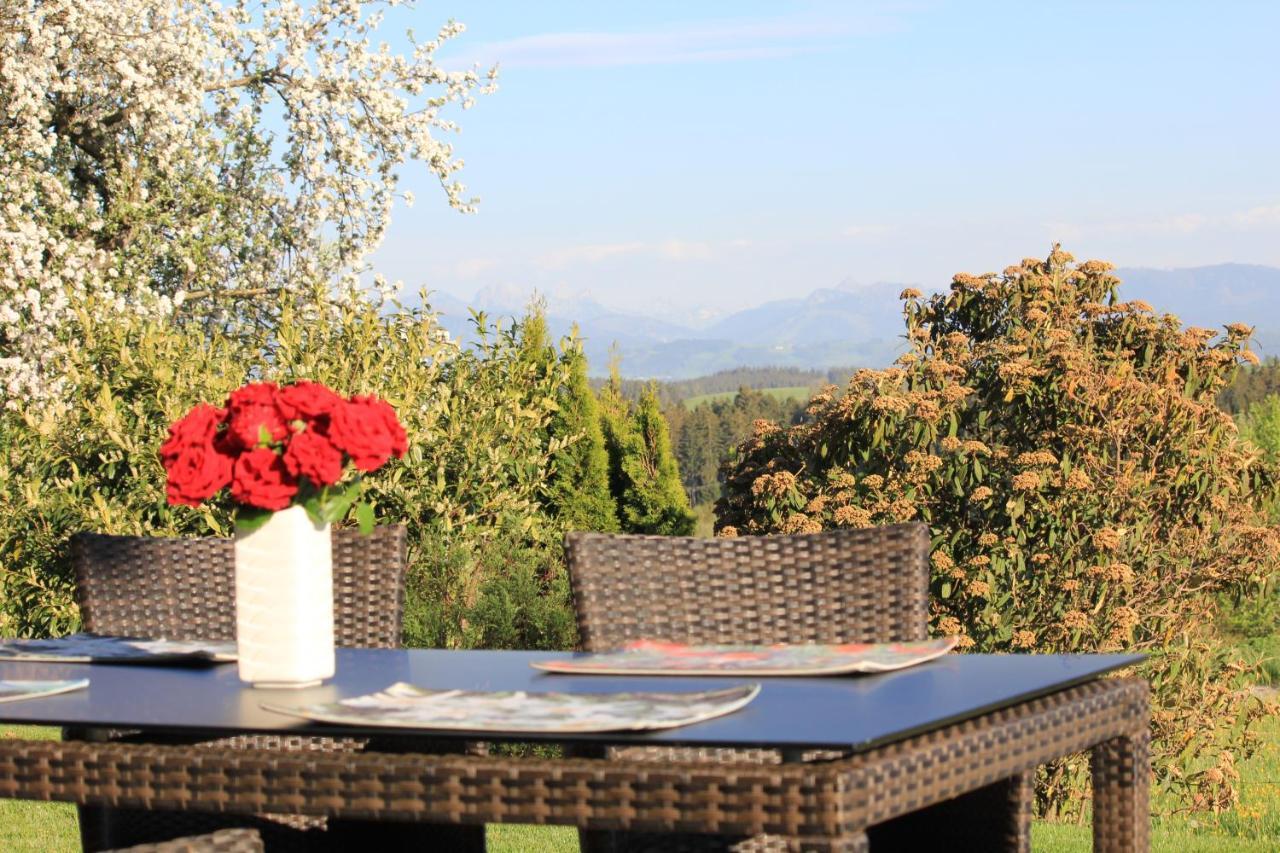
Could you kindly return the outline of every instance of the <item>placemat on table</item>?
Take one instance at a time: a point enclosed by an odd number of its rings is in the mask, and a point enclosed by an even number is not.
[[[85,688],[89,685],[89,679],[76,679],[74,680],[0,680],[0,703],[55,695]]]
[[[857,643],[837,645],[691,645],[645,640],[630,643],[615,651],[582,654],[566,659],[532,662],[532,667],[549,672],[572,674],[742,676],[813,676],[887,672],[923,663],[946,654],[956,645],[958,637],[946,637],[921,642],[880,644]]]
[[[567,693],[515,691],[497,692],[425,689],[401,682],[376,693],[331,702],[296,706],[262,703],[263,709],[319,722],[350,725],[478,732],[570,733],[653,730],[674,728],[729,714],[745,706],[759,693],[760,685],[752,684],[710,691],[666,693],[642,692],[597,693]]]
[[[144,664],[181,662],[200,663],[220,663],[236,661],[236,645],[232,642],[136,638],[79,633],[59,638],[45,639],[14,639],[0,640],[0,661],[27,661],[73,663],[131,663]]]

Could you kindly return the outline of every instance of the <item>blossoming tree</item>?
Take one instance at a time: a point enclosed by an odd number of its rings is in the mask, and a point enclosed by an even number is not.
[[[400,166],[420,163],[439,180],[449,204],[466,212],[472,205],[455,176],[462,163],[441,135],[457,129],[445,113],[494,88],[495,72],[447,71],[436,62],[437,49],[464,29],[451,21],[431,40],[417,42],[410,33],[405,52],[374,41],[386,8],[399,0],[318,0],[314,2],[226,0],[41,0],[0,6],[0,380],[8,409],[23,401],[56,400],[65,379],[61,358],[77,334],[77,309],[85,293],[106,297],[116,310],[164,315],[171,311],[224,327],[260,321],[276,300],[255,298],[293,289],[310,291],[318,282],[351,293],[388,224],[396,192]]]
[[[1223,747],[1240,700],[1228,659],[1211,645],[1215,593],[1266,582],[1277,575],[1280,538],[1267,513],[1276,496],[1276,474],[1214,402],[1240,362],[1256,360],[1247,347],[1250,327],[1236,323],[1221,333],[1189,327],[1139,301],[1119,301],[1117,280],[1102,261],[1076,262],[1057,248],[1046,261],[1028,259],[997,274],[956,276],[948,293],[925,299],[913,289],[903,293],[909,349],[892,369],[858,371],[842,395],[830,389],[811,400],[809,422],[786,429],[761,421],[726,473],[725,496],[717,506],[719,535],[806,532],[922,519],[933,529],[932,622],[937,633],[961,635],[962,646],[987,651],[1079,651],[1132,649],[1157,655],[1143,671],[1153,684],[1158,778],[1204,808],[1230,803],[1233,750]],[[1048,788],[1050,804],[1063,804],[1065,767],[1058,767]]]

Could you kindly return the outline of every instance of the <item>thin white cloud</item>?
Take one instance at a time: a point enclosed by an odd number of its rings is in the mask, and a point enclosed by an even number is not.
[[[589,244],[565,247],[544,254],[537,259],[538,266],[548,270],[559,269],[584,263],[596,263],[612,257],[645,251],[650,246],[640,242],[609,244]]]
[[[645,256],[673,262],[708,261],[720,255],[727,249],[741,250],[752,245],[751,241],[739,238],[722,242],[713,242],[672,239],[656,242],[642,242],[638,241],[600,244],[587,244],[564,247],[544,253],[535,259],[535,264],[545,271],[560,270],[571,267],[598,263],[621,256]]]
[[[671,240],[660,244],[656,248],[657,253],[665,259],[678,261],[691,260],[707,260],[715,253],[713,248],[709,243]]]
[[[1207,228],[1228,225],[1234,221],[1235,217],[1217,218],[1197,213],[1190,212],[1153,218],[1100,221],[1090,223],[1072,222],[1049,222],[1044,225],[1053,239],[1072,241],[1089,237],[1104,236],[1177,235],[1191,234]]]
[[[888,4],[860,8],[856,13],[803,14],[764,20],[735,20],[691,23],[657,30],[632,32],[564,32],[537,34],[480,44],[451,60],[447,64],[516,67],[567,68],[702,63],[779,58],[830,49],[849,37],[901,29],[906,5]]]
[[[1044,225],[1053,239],[1072,241],[1083,238],[1105,236],[1176,236],[1208,231],[1225,232],[1280,228],[1280,204],[1257,206],[1236,212],[1216,215],[1188,212],[1152,218],[1139,218],[1090,222],[1049,222]]]
[[[471,258],[458,261],[452,267],[452,272],[455,277],[462,279],[468,279],[475,278],[496,267],[499,263],[491,258]]]
[[[886,235],[890,230],[889,226],[881,224],[854,224],[846,227],[842,232],[844,236],[859,239],[868,239],[877,238]]]
[[[1235,214],[1232,218],[1235,223],[1244,228],[1267,227],[1280,225],[1280,204],[1270,206],[1260,206]]]

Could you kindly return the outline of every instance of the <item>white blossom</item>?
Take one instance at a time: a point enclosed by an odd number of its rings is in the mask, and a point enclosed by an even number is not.
[[[74,306],[91,291],[126,311],[163,316],[175,312],[252,323],[254,301],[221,298],[228,293],[310,289],[316,282],[329,282],[341,298],[391,299],[390,284],[360,291],[355,283],[385,233],[395,196],[411,205],[412,193],[397,192],[397,169],[414,160],[436,176],[450,205],[467,212],[475,205],[455,177],[462,164],[442,137],[458,129],[445,112],[495,88],[495,72],[445,71],[435,64],[436,51],[464,28],[451,20],[428,42],[414,42],[406,55],[375,39],[383,8],[401,4],[371,0],[8,0],[0,6],[0,383],[5,407],[55,398],[65,386],[59,358],[74,341]]]

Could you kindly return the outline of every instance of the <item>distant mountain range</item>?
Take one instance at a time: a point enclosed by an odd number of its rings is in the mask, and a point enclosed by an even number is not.
[[[564,335],[577,325],[594,375],[606,373],[611,349],[616,343],[623,375],[630,378],[684,379],[742,366],[771,366],[816,369],[848,365],[884,366],[904,349],[899,283],[845,284],[818,289],[801,298],[782,299],[736,312],[710,322],[675,323],[669,319],[617,311],[589,298],[548,300],[548,324],[553,335]],[[1187,324],[1216,328],[1237,321],[1256,325],[1255,349],[1264,355],[1280,355],[1280,268],[1239,264],[1168,270],[1140,268],[1118,269],[1123,299],[1144,299],[1158,311],[1176,314]],[[472,337],[467,302],[436,292],[431,301],[446,328],[463,340]],[[515,291],[482,291],[471,303],[497,317],[523,313],[525,297]]]

